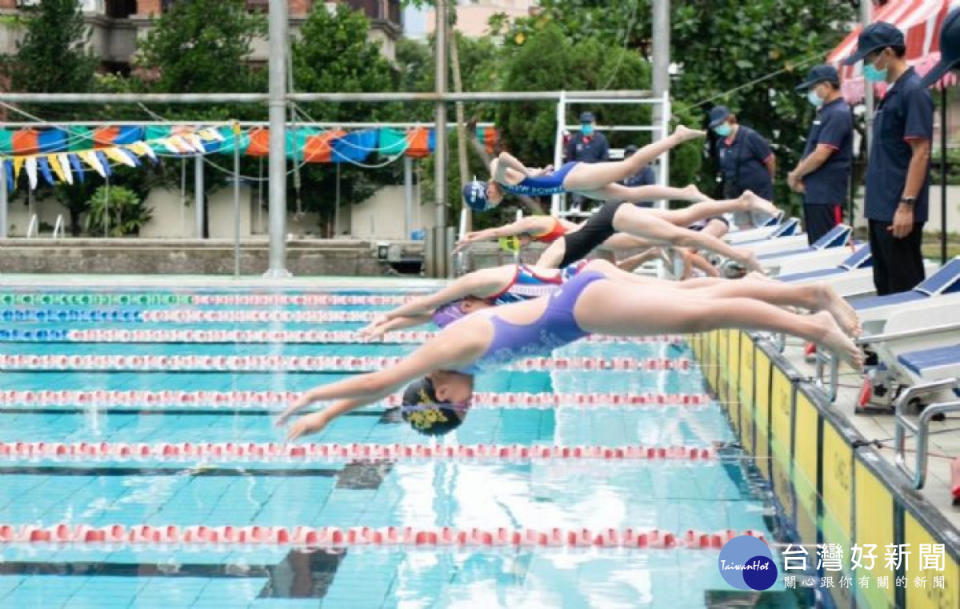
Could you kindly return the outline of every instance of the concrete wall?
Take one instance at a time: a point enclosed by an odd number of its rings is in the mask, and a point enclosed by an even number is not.
[[[420,205],[420,186],[415,184],[414,191],[411,226],[407,232],[405,225],[405,203],[404,186],[385,186],[367,200],[350,208],[350,224],[345,226],[342,213],[341,229],[348,229],[353,237],[363,239],[405,240],[411,238],[410,232],[435,226],[433,205]]]
[[[4,255],[0,257],[0,273],[48,273],[69,274],[92,273],[123,274],[232,274],[234,267],[234,243],[229,240],[184,241],[145,239],[119,239],[111,240],[73,239],[64,241],[9,239],[0,241]],[[302,240],[287,242],[287,269],[295,275],[381,276],[388,273],[390,265],[377,259],[376,248],[369,242],[350,240]],[[263,238],[243,241],[241,252],[241,274],[262,274],[268,267],[268,242]],[[423,254],[420,243],[399,244],[402,256],[417,257]]]

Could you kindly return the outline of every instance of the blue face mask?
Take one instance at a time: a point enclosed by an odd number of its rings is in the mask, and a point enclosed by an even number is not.
[[[879,70],[879,69],[875,67],[873,63],[868,63],[864,63],[863,73],[865,80],[873,82],[885,82],[887,78],[888,69]]]
[[[586,123],[588,124],[582,124],[581,129],[582,134],[587,135],[592,135],[594,131],[594,127],[592,124]]]
[[[822,105],[824,100],[812,89],[810,89],[807,94],[807,98],[810,104],[818,108]]]
[[[732,128],[729,124],[725,123],[714,128],[714,132],[718,135],[724,137],[728,136],[732,133]]]

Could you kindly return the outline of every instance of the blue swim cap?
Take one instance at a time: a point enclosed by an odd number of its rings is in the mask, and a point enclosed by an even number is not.
[[[478,180],[474,180],[464,185],[462,192],[465,203],[474,211],[481,212],[488,210],[491,206],[488,200],[486,191],[487,187],[486,183]]]
[[[461,308],[462,298],[444,305],[436,309],[432,315],[432,321],[441,328],[444,328],[451,323],[460,319],[466,315]]]

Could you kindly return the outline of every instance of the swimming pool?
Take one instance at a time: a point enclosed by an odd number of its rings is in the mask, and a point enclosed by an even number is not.
[[[477,379],[478,402],[467,423],[436,446],[404,425],[384,403],[350,414],[295,448],[284,444],[271,416],[297,391],[376,367],[411,350],[422,334],[395,335],[384,344],[356,344],[351,336],[363,319],[403,297],[400,292],[72,292],[0,293],[2,386],[0,390],[0,607],[664,607],[707,607],[730,591],[717,570],[717,549],[698,547],[715,532],[757,530],[769,539],[770,502],[750,481],[735,450],[716,448],[734,438],[720,407],[702,395],[702,377],[685,344],[669,337],[639,341],[584,341],[558,351],[546,361],[529,361]]]

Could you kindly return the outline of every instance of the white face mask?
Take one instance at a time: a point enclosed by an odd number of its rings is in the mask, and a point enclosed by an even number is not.
[[[822,105],[824,100],[817,94],[815,90],[811,88],[807,94],[807,98],[810,104],[818,108]]]

